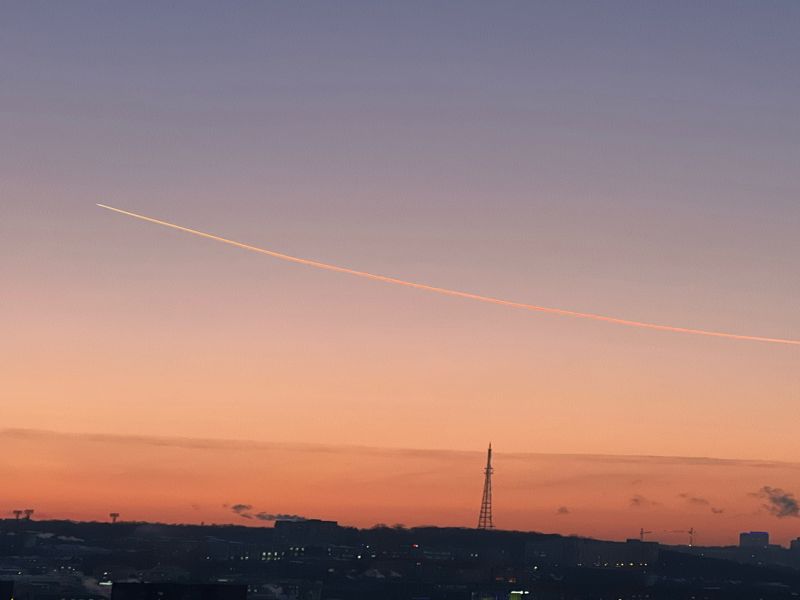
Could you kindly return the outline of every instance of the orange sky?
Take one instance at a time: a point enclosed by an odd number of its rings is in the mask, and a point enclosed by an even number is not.
[[[11,426],[82,432],[137,433],[272,441],[474,450],[494,438],[508,451],[585,452],[682,455],[793,460],[796,454],[796,419],[800,405],[800,385],[795,348],[646,331],[511,310],[314,271],[118,217],[92,206],[87,215],[101,231],[91,242],[91,253],[61,258],[71,246],[53,246],[52,265],[33,245],[19,249],[26,262],[38,265],[26,271],[12,269],[14,286],[4,289],[7,343],[2,345],[3,421]],[[777,331],[777,312],[743,318],[754,309],[719,290],[695,296],[655,297],[638,285],[616,290],[611,281],[602,287],[580,285],[587,304],[640,317],[657,315],[664,321],[756,332]],[[569,298],[569,286],[535,276],[504,279],[484,266],[447,274],[431,254],[417,279],[441,281],[480,291],[500,290],[508,297],[552,300],[558,289]],[[364,258],[365,268],[377,265],[380,259]],[[404,274],[413,266],[386,268]]]
[[[800,199],[797,4],[743,5],[721,11],[710,4],[642,3],[624,6],[526,2],[514,6],[371,4],[205,6],[189,13],[177,6],[48,5],[22,3],[4,9],[0,31],[0,427],[51,432],[0,436],[3,480],[0,512],[31,504],[43,515],[101,517],[110,510],[162,520],[224,520],[226,503],[247,502],[273,512],[304,512],[364,525],[382,521],[471,525],[479,502],[481,454],[490,440],[497,450],[497,524],[623,538],[640,529],[696,528],[710,539],[730,542],[741,528],[765,528],[788,540],[799,520],[770,514],[753,494],[766,485],[799,495],[797,424],[800,420],[800,348],[675,334],[516,310],[303,267],[117,215],[94,205],[104,203],[287,254],[480,295],[654,323],[778,338],[800,339]],[[131,437],[225,441],[206,449],[131,441]],[[734,462],[580,458],[564,455],[710,457]],[[679,494],[695,494],[725,508],[719,515]],[[250,440],[257,450],[244,461],[236,445]],[[636,493],[658,504],[629,506]],[[312,456],[305,443],[329,449]]]
[[[127,519],[172,522],[234,522],[249,525],[271,525],[237,517],[229,507],[235,504],[251,504],[251,512],[284,513],[338,520],[344,524],[363,526],[386,523],[474,526],[482,483],[483,453],[439,450],[392,450],[367,447],[265,443],[143,436],[77,435],[28,430],[0,431],[0,477],[14,485],[4,487],[4,501],[16,507],[35,507],[37,517],[105,520],[109,512],[118,511]],[[501,527],[585,535],[615,539],[636,536],[640,527],[652,531],[651,538],[670,543],[685,543],[685,536],[668,531],[698,529],[698,543],[733,544],[740,530],[771,530],[775,541],[785,543],[798,535],[797,518],[771,516],[761,488],[797,479],[800,464],[762,461],[695,459],[660,457],[507,453],[495,451],[494,503],[496,524]]]
[[[97,519],[112,510],[140,519],[230,521],[223,504],[250,503],[265,511],[308,514],[359,525],[387,522],[473,525],[479,498],[483,448],[490,439],[497,450],[496,511],[499,526],[622,539],[644,527],[656,531],[695,527],[707,542],[730,543],[741,529],[768,529],[782,542],[796,536],[797,518],[775,518],[753,494],[767,485],[796,493],[800,478],[792,465],[743,468],[736,460],[795,461],[799,389],[795,348],[667,334],[519,312],[300,268],[110,215],[84,211],[97,233],[84,250],[85,224],[73,234],[59,211],[43,217],[58,228],[62,243],[23,246],[17,259],[33,268],[12,271],[14,287],[4,289],[7,343],[0,346],[3,383],[2,423],[9,427],[73,433],[79,437],[3,435],[3,477],[16,483],[0,497],[7,510],[30,504],[42,515]],[[782,334],[778,312],[761,311],[718,290],[696,295],[659,296],[652,287],[577,284],[541,273],[521,279],[479,265],[445,272],[430,250],[418,263],[406,256],[384,269],[382,256],[342,261],[399,275],[421,270],[418,279],[517,298],[552,300],[580,288],[587,307],[691,325]],[[255,441],[257,451],[231,450],[227,442],[207,450],[130,442],[130,435]],[[613,459],[568,459],[561,454],[707,456],[735,460],[730,466],[637,459],[632,466]],[[725,509],[719,515],[678,495],[696,495]],[[328,451],[313,454],[293,444],[319,443]],[[629,501],[637,494],[655,503],[633,509]],[[346,449],[354,444],[384,449],[362,454]],[[109,435],[108,440],[87,442],[80,435]],[[562,504],[570,513],[555,515]]]

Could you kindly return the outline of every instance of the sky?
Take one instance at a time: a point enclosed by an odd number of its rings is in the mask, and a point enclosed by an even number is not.
[[[497,454],[496,521],[504,527],[624,538],[641,527],[673,529],[695,526],[710,541],[732,541],[741,528],[771,529],[786,540],[800,533],[797,515],[775,516],[763,487],[799,494],[796,433],[800,393],[798,348],[640,330],[512,310],[292,265],[103,211],[99,202],[285,253],[418,282],[529,303],[671,325],[800,339],[800,77],[800,8],[795,2],[423,3],[172,3],[168,6],[19,2],[0,7],[0,424],[0,472],[25,483],[0,492],[0,511],[30,503],[41,514],[100,519],[112,509],[142,518],[181,521],[240,519],[222,506],[245,502],[269,511],[319,515],[361,525],[382,522],[474,525],[479,507],[483,453],[490,440]],[[220,466],[250,444],[259,477]],[[140,440],[202,440],[220,445],[200,454]],[[423,498],[398,503],[411,479]],[[619,456],[637,463],[617,480]],[[171,482],[179,471],[193,481],[177,491]],[[271,448],[291,466],[278,470]],[[308,446],[329,448],[322,461]],[[232,492],[216,496],[208,482]],[[99,494],[109,472],[115,484]],[[551,484],[560,473],[570,485]]]

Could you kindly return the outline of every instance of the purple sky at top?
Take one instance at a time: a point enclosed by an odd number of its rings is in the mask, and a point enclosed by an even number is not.
[[[511,299],[648,321],[777,337],[800,337],[800,74],[800,4],[793,2],[591,2],[107,3],[6,2],[0,9],[0,269],[8,331],[29,346],[7,348],[8,360],[36,357],[43,372],[83,355],[122,356],[149,378],[164,365],[131,341],[137,334],[171,340],[208,327],[208,337],[186,343],[209,354],[220,340],[245,348],[254,322],[266,323],[258,343],[290,339],[297,348],[269,347],[264,353],[300,364],[312,353],[341,355],[338,339],[400,363],[412,397],[450,360],[454,379],[469,387],[473,361],[514,382],[506,395],[510,411],[527,405],[521,386],[546,356],[576,356],[552,368],[593,371],[600,380],[585,384],[603,398],[615,397],[621,375],[653,376],[640,393],[680,397],[708,424],[733,405],[739,434],[751,424],[748,407],[764,406],[757,423],[764,437],[749,437],[743,454],[786,457],[793,438],[785,415],[798,411],[796,353],[757,346],[716,346],[469,308],[310,273],[118,218],[93,206],[101,202],[292,254],[393,276]],[[56,426],[58,403],[44,389],[13,397],[36,403],[5,416],[11,426]],[[82,414],[82,388],[65,379],[63,386],[77,413],[64,429],[107,430],[115,420],[88,401]],[[193,429],[173,415],[150,420],[185,434],[210,435],[214,424]],[[337,373],[373,373],[368,357],[353,353]],[[692,445],[649,448],[646,433],[627,450],[694,453]],[[453,342],[430,342],[430,355],[410,345],[432,332]],[[29,382],[6,360],[14,390],[25,390]],[[69,372],[89,379],[95,359],[85,358]],[[252,431],[231,423],[220,435],[253,437]],[[459,357],[473,341],[493,355]],[[601,438],[594,452],[626,449]],[[463,441],[477,424],[454,424]],[[782,440],[774,453],[765,443],[772,434]],[[407,444],[432,445],[435,432]],[[152,346],[168,357],[167,341]],[[714,454],[716,441],[699,449]]]

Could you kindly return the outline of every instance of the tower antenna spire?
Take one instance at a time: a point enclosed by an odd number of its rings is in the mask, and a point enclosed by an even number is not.
[[[484,482],[483,493],[480,512],[478,525],[478,529],[494,529],[492,513],[492,484],[491,479],[493,472],[491,461],[492,459],[492,447],[490,442],[488,449],[486,466],[484,470],[485,477]]]

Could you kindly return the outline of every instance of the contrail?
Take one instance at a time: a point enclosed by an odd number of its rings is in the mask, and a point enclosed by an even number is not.
[[[672,326],[631,320],[595,314],[550,307],[545,307],[486,296],[408,281],[293,256],[258,247],[135,213],[98,203],[97,206],[128,216],[227,244],[282,260],[326,270],[427,291],[439,294],[530,311],[549,313],[569,317],[600,321],[619,325],[663,331],[721,338],[800,346],[800,340],[756,336]]]

